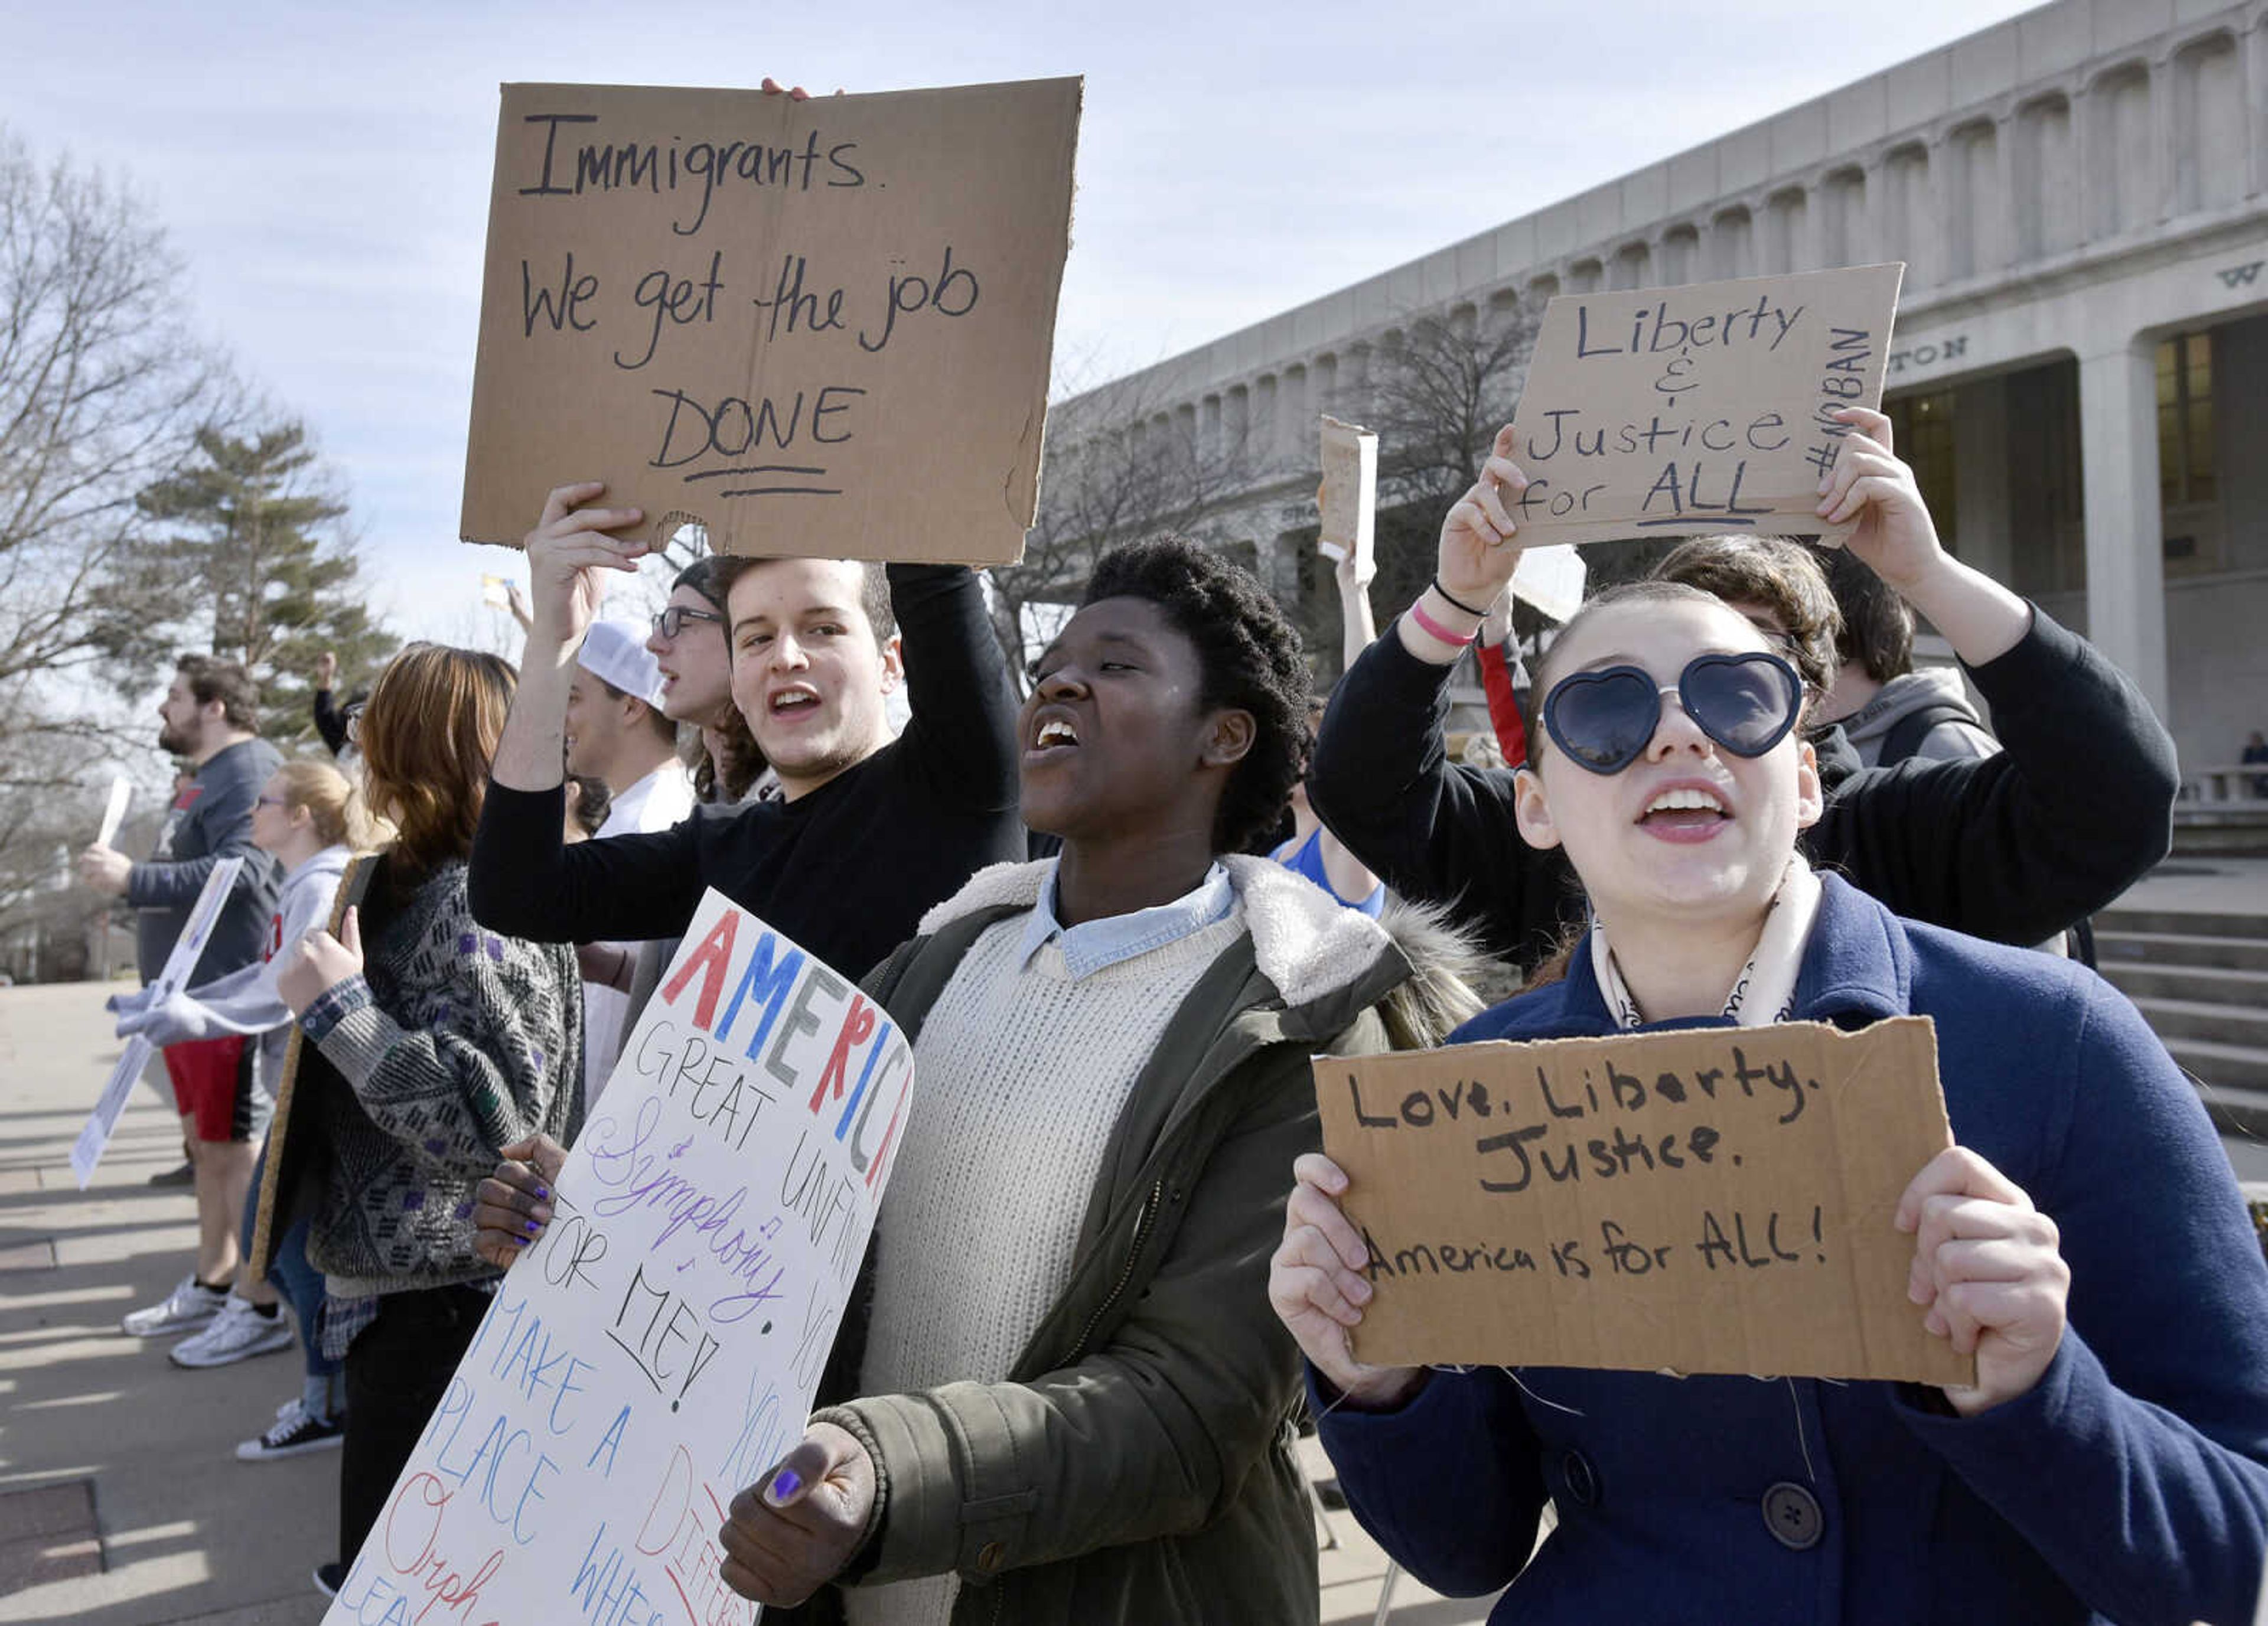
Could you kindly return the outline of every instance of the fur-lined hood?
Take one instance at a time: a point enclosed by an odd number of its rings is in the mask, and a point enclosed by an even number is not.
[[[1228,855],[1220,859],[1242,909],[1258,969],[1281,994],[1287,1012],[1325,1004],[1372,977],[1382,956],[1396,953],[1410,971],[1380,1003],[1380,1013],[1397,1049],[1432,1045],[1484,1007],[1472,984],[1491,965],[1474,941],[1452,925],[1446,912],[1391,896],[1378,920],[1341,904],[1313,882],[1270,859]],[[917,929],[924,938],[980,910],[1034,909],[1054,860],[997,865],[977,872],[958,894],[928,911]]]

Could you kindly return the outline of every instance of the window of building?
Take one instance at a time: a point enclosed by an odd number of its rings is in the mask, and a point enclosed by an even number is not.
[[[2218,497],[2215,463],[2211,334],[2195,331],[2159,342],[2156,353],[2156,389],[2161,501],[2167,508],[2213,503]]]
[[[1949,388],[1885,401],[1883,411],[1892,420],[1892,450],[1915,470],[1916,481],[1940,540],[1948,552],[1956,552],[1956,477],[1954,422],[1955,392]]]
[[[2156,397],[2162,531],[2162,555],[2169,574],[2205,574],[2224,568],[2213,405],[2213,335],[2206,330],[2175,335],[2156,346]]]
[[[2067,357],[2011,374],[2007,380],[2007,475],[2012,498],[2009,515],[2013,589],[2029,597],[2083,592],[2087,582],[2077,363]]]

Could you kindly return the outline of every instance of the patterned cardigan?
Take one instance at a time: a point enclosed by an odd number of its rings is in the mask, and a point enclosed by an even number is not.
[[[497,1166],[501,1148],[540,1130],[568,1144],[581,1126],[582,998],[572,947],[497,937],[475,923],[467,899],[467,865],[455,860],[437,867],[365,944],[365,972],[331,988],[303,1013],[302,1028],[352,1091],[321,1090],[315,1116],[329,1148],[329,1166],[310,1233],[309,1258],[350,1295],[404,1291],[482,1280],[498,1273],[474,1252],[469,1218],[475,1187]]]

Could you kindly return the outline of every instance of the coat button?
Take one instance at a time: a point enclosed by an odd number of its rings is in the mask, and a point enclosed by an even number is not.
[[[1596,1504],[1599,1495],[1596,1475],[1592,1466],[1581,1453],[1571,1450],[1565,1454],[1562,1464],[1563,1476],[1570,1495],[1578,1505],[1587,1508]]]
[[[1824,1517],[1817,1499],[1804,1487],[1783,1481],[1769,1488],[1763,1500],[1762,1510],[1765,1524],[1772,1537],[1790,1550],[1801,1551],[1815,1546],[1823,1534]]]
[[[987,1572],[997,1571],[1005,1556],[1004,1544],[997,1540],[986,1544],[979,1552],[976,1558],[977,1568]]]

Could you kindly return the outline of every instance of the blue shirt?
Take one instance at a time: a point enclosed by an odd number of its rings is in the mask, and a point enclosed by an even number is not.
[[[1226,870],[1216,862],[1197,888],[1171,902],[1067,927],[1061,925],[1057,912],[1057,862],[1051,862],[1027,925],[1018,962],[1020,969],[1028,968],[1033,956],[1049,940],[1059,938],[1066,966],[1074,980],[1184,938],[1231,916],[1237,898]]]
[[[1272,855],[1277,862],[1314,882],[1344,906],[1376,919],[1382,914],[1386,889],[1383,881],[1377,882],[1368,894],[1360,900],[1340,897],[1329,877],[1320,846],[1324,832],[1320,826],[1304,842],[1286,842]]]

